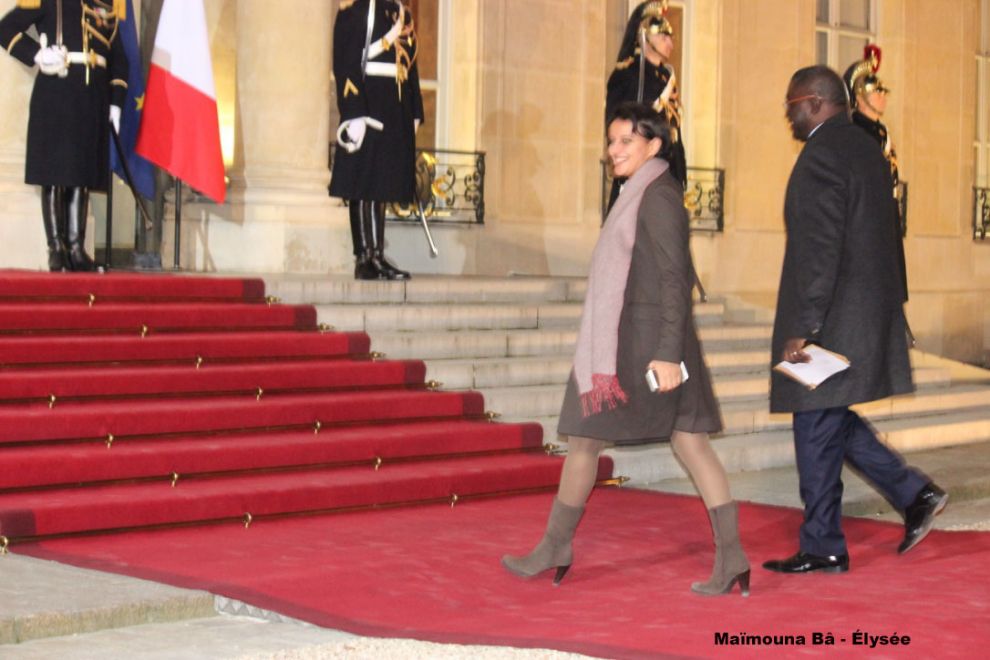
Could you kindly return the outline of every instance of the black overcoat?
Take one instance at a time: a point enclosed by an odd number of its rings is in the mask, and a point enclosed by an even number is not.
[[[771,412],[819,410],[875,400],[913,390],[902,304],[905,294],[898,266],[899,237],[895,225],[896,206],[891,193],[890,168],[873,139],[852,123],[847,113],[839,113],[825,122],[809,138],[795,164],[788,183],[784,209],[787,239],[773,331],[772,362],[779,360],[785,341],[790,338],[804,338],[848,357],[852,366],[811,391],[778,372],[772,372]]]
[[[386,76],[366,75],[362,70],[362,56],[367,35],[369,0],[357,0],[340,8],[334,23],[333,66],[341,122],[361,117],[371,117],[384,124],[381,132],[368,127],[361,149],[351,154],[338,145],[334,153],[330,191],[331,196],[354,200],[408,203],[413,200],[415,189],[415,161],[416,157],[415,120],[424,121],[424,112],[416,60],[417,43],[408,10],[406,12],[409,29],[397,44],[404,53],[402,63],[410,62],[404,80]],[[399,8],[397,0],[376,0],[371,43],[380,42],[397,21]],[[396,65],[398,49],[395,45],[370,61]]]
[[[630,399],[627,404],[585,418],[582,414],[580,398],[572,371],[567,387],[558,424],[560,434],[600,439],[620,444],[635,444],[668,440],[673,430],[692,432],[715,432],[721,429],[721,417],[695,327],[691,294],[693,284],[691,255],[689,245],[689,220],[683,202],[683,189],[668,170],[647,186],[638,210],[636,231],[618,331],[617,378]],[[645,377],[650,360],[685,363],[689,375],[688,380],[671,392],[657,393],[649,391]]]
[[[30,102],[25,169],[25,183],[87,188],[99,191],[106,190],[108,180],[109,142],[109,104],[122,106],[125,99],[128,67],[126,55],[117,35],[117,21],[110,11],[112,4],[88,0],[62,0],[62,44],[71,52],[83,52],[85,24],[89,51],[105,60],[106,66],[69,65],[67,77],[37,74]],[[0,20],[0,45],[26,65],[32,66],[40,44],[26,31],[33,25],[39,34],[46,34],[49,46],[57,43],[57,0],[40,0],[36,8],[15,7]]]

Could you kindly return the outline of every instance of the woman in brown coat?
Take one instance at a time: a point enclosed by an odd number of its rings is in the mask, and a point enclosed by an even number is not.
[[[501,563],[517,576],[528,577],[556,567],[555,584],[560,582],[572,562],[571,540],[596,479],[599,453],[609,445],[670,441],[676,455],[687,468],[710,513],[716,548],[715,564],[710,581],[691,585],[695,592],[708,595],[728,593],[737,581],[744,595],[748,595],[749,565],[738,538],[738,506],[731,498],[724,469],[709,443],[707,434],[721,430],[720,415],[695,330],[691,298],[692,278],[688,218],[682,202],[683,189],[672,175],[665,157],[669,152],[669,128],[655,111],[634,102],[618,106],[608,124],[608,152],[616,175],[628,178],[605,224],[593,254],[574,363],[561,412],[558,433],[569,436],[569,448],[544,538],[528,556],[504,556]],[[651,371],[658,391],[652,391],[645,376]]]

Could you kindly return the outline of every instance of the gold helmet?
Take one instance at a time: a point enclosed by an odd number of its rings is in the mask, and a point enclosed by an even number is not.
[[[640,31],[645,35],[665,34],[671,36],[674,34],[672,26],[667,18],[668,4],[668,0],[652,0],[645,3],[643,7],[640,24]]]
[[[856,97],[874,92],[887,93],[889,90],[876,75],[881,62],[881,50],[876,44],[869,44],[864,49],[864,56],[862,60],[850,66],[844,77],[852,99],[855,100]]]

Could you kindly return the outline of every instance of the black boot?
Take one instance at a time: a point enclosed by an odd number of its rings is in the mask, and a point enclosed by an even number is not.
[[[370,209],[372,233],[374,252],[377,267],[381,271],[383,279],[394,280],[409,280],[411,277],[410,273],[397,268],[387,260],[384,253],[385,245],[384,235],[385,227],[385,215],[384,202],[368,202],[368,208]]]
[[[365,206],[371,203],[355,200],[349,200],[349,211],[353,248],[355,259],[355,279],[362,280],[375,280],[382,279],[382,275],[374,259],[374,253],[369,240],[370,230],[365,229],[371,225],[364,221],[365,212]]]
[[[96,270],[96,265],[86,252],[84,247],[88,207],[88,189],[80,187],[65,188],[63,207],[67,221],[67,236],[69,268],[73,271],[82,271],[86,272]]]
[[[68,270],[68,253],[65,243],[65,231],[64,214],[62,214],[62,188],[54,186],[42,186],[41,196],[42,208],[42,213],[48,248],[48,263],[50,272],[64,272]]]

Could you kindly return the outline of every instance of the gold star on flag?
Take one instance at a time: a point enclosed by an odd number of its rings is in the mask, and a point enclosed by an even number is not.
[[[142,111],[145,97],[144,93],[140,96],[135,98],[136,109],[138,112]]]

